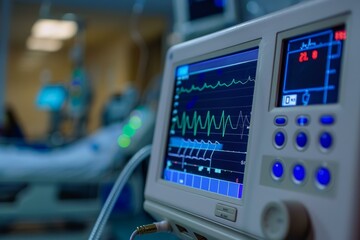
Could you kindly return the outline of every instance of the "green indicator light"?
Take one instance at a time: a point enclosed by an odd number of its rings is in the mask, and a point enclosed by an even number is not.
[[[123,148],[127,148],[130,145],[131,141],[130,137],[124,134],[123,134],[119,136],[118,141],[118,145]]]
[[[131,124],[126,124],[123,128],[123,133],[128,136],[131,137],[135,134],[136,130],[129,125]]]
[[[139,129],[142,125],[142,121],[140,117],[136,116],[132,116],[129,121],[129,124],[131,128],[137,130],[135,129]]]

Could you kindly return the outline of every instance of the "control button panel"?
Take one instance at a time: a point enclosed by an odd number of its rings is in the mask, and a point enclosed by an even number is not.
[[[293,158],[274,156],[263,156],[261,167],[260,184],[265,186],[269,186],[277,188],[300,192],[307,193],[314,195],[318,194],[324,196],[334,196],[336,189],[336,179],[338,167],[338,163],[333,160],[326,160],[326,161],[317,159]]]
[[[327,128],[333,126],[335,123],[335,116],[331,114],[324,114],[320,116],[318,124],[317,122],[310,124],[310,116],[304,114],[300,114],[294,118],[295,122],[288,122],[289,116],[283,115],[275,116],[274,121],[274,126],[281,126],[284,128],[278,128],[274,131],[272,140],[273,146],[277,149],[283,149],[287,142],[287,136],[286,132],[291,132],[295,127],[295,131],[289,139],[293,139],[293,143],[296,150],[301,151],[305,151],[310,145],[310,143],[317,144],[317,148],[321,150],[321,152],[326,153],[334,147],[334,137],[332,133]],[[320,130],[315,137],[315,141],[311,141],[311,136],[308,131],[308,127],[315,124],[320,128],[326,128],[326,130],[324,129]],[[314,134],[312,136],[314,139]]]
[[[272,144],[276,150],[268,156],[263,156],[261,171],[261,179],[260,181],[262,185],[312,194],[318,194],[324,196],[331,196],[335,195],[337,168],[338,170],[338,161],[335,159],[330,159],[335,146],[335,134],[332,128],[335,124],[336,115],[329,113],[322,114],[318,117],[319,121],[309,121],[315,117],[301,113],[292,117],[285,115],[275,115],[273,125],[275,129],[272,136]],[[315,150],[327,158],[312,159],[314,156],[313,151]],[[297,153],[295,157],[288,157],[289,150]],[[292,144],[287,144],[289,138],[292,140]],[[282,156],[281,152],[284,152],[284,156]]]

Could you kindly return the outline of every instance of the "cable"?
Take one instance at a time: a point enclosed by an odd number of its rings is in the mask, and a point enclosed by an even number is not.
[[[122,170],[113,187],[98,217],[90,235],[88,240],[98,240],[101,235],[105,225],[113,208],[117,199],[121,192],[125,184],[136,167],[145,159],[150,155],[151,149],[151,145],[148,145],[139,150],[129,161]]]
[[[134,230],[129,239],[130,240],[134,240],[136,235],[138,235],[138,231],[136,230]]]
[[[134,240],[135,238],[135,236],[145,234],[160,232],[169,232],[172,230],[170,225],[168,221],[164,220],[164,221],[152,223],[153,224],[144,225],[137,227],[135,231],[131,235],[129,240]]]
[[[149,57],[149,50],[145,41],[145,40],[139,30],[139,17],[143,12],[146,0],[135,0],[132,11],[132,13],[130,21],[130,34],[131,38],[137,46],[139,49],[140,54],[139,57],[139,62],[137,70],[135,82],[138,86],[136,87],[140,87],[144,78],[148,61]]]

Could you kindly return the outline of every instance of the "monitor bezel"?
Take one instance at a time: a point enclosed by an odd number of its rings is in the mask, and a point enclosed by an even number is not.
[[[218,14],[214,14],[206,17],[200,18],[194,20],[190,20],[189,11],[189,5],[187,0],[173,0],[173,8],[176,9],[175,14],[174,21],[174,25],[175,31],[180,33],[186,39],[199,36],[210,32],[218,30],[238,21],[238,15],[235,0],[227,0],[223,12]]]
[[[323,106],[335,105],[340,104],[341,100],[341,80],[343,77],[343,73],[344,59],[342,59],[340,69],[340,73],[338,87],[338,99],[336,103],[320,104],[314,104],[306,106],[299,106],[299,105],[288,107],[284,107],[279,104],[279,97],[281,90],[281,83],[283,64],[285,64],[285,60],[283,59],[285,46],[286,41],[290,39],[295,37],[313,32],[319,31],[343,25],[346,31],[347,23],[347,13],[339,16],[326,19],[305,25],[301,26],[288,30],[277,33],[275,49],[275,55],[273,72],[271,88],[271,97],[269,103],[269,110],[277,109],[279,108],[283,109],[310,108],[314,107]],[[345,48],[344,47],[342,55],[344,55]]]
[[[168,131],[170,122],[171,114],[171,110],[173,98],[174,89],[175,85],[175,76],[177,67],[184,65],[224,56],[233,54],[240,52],[246,52],[247,50],[260,49],[260,39],[250,41],[233,46],[222,49],[212,51],[210,53],[177,61],[172,63],[170,76],[173,76],[172,80],[168,86],[168,94],[167,101],[168,103],[166,107],[167,117],[163,122],[162,126],[163,126],[162,134],[163,139],[168,139]],[[243,200],[246,193],[247,165],[245,165],[244,179],[243,184],[243,194],[242,198],[237,198],[226,196],[221,195],[216,193],[209,192],[184,186],[164,180],[162,177],[165,162],[164,157],[165,159],[167,141],[164,140],[161,145],[159,159],[160,163],[157,164],[156,180],[159,184],[182,191],[185,191],[197,195],[206,197],[211,198],[215,200],[227,202],[232,203],[239,205],[243,205]],[[249,145],[251,141],[251,127],[250,128],[248,143],[247,149],[249,149]],[[258,56],[257,65],[258,69],[259,58]],[[248,154],[245,159],[248,160]],[[251,120],[249,125],[251,126]],[[253,99],[254,102],[255,95]],[[256,79],[255,84],[256,86]]]

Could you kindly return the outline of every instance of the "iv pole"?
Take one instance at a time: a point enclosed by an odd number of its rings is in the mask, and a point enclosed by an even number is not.
[[[0,0],[0,30],[1,34],[0,43],[0,128],[4,124],[5,118],[5,95],[7,72],[7,60],[8,50],[9,28],[10,24],[11,4],[11,0]]]

